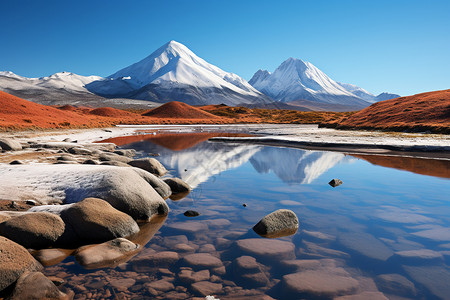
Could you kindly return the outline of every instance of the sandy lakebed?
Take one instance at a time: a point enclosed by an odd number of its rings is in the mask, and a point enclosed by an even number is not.
[[[46,286],[41,296],[56,299],[203,299],[208,296],[224,299],[292,299],[297,297],[333,299],[359,299],[370,297],[377,299],[444,299],[449,291],[445,281],[450,275],[448,266],[450,238],[444,213],[449,209],[445,202],[450,174],[450,135],[347,131],[319,128],[315,125],[246,125],[149,125],[80,130],[3,132],[0,139],[17,141],[22,149],[0,152],[0,235],[0,247],[9,251],[0,277],[1,297],[26,297],[35,286]],[[263,217],[278,208],[293,210],[301,221],[297,233],[270,239],[260,237],[250,229]],[[327,184],[331,176],[343,176],[344,185],[334,188]],[[211,137],[203,134],[215,132],[241,135]],[[431,205],[419,200],[431,194]],[[417,190],[411,192],[407,182],[412,183]],[[390,184],[398,185],[399,191],[392,191]]]

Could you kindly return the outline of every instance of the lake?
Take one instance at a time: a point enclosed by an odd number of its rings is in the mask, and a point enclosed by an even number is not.
[[[121,148],[137,150],[137,157],[155,156],[169,171],[170,176],[181,178],[194,189],[182,200],[166,200],[171,210],[168,217],[155,219],[148,232],[151,239],[140,253],[116,267],[87,270],[80,267],[71,257],[56,265],[46,268],[46,274],[64,278],[67,286],[75,291],[75,299],[101,298],[122,299],[182,299],[210,295],[222,299],[331,299],[347,295],[355,295],[344,299],[450,299],[450,177],[450,161],[407,157],[364,155],[348,155],[338,152],[317,151],[244,144],[233,144],[207,141],[211,134],[166,135],[158,134],[119,138],[115,141]],[[278,209],[290,209],[298,216],[300,226],[296,234],[272,239],[262,238],[251,229],[264,216]],[[343,184],[333,188],[327,183],[334,178],[342,179]],[[198,211],[198,217],[186,217],[183,213],[188,210]]]

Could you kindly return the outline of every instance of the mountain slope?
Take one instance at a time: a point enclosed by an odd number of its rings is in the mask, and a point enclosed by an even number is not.
[[[109,76],[109,80],[104,80],[87,85],[90,91],[109,96],[118,94],[136,99],[153,100],[161,102],[180,101],[190,104],[217,104],[224,103],[230,105],[234,105],[242,103],[266,103],[271,101],[267,96],[263,95],[242,78],[235,74],[226,72],[200,58],[185,46],[175,41],[170,41],[142,60],[123,69]],[[113,85],[123,86],[115,89]],[[127,87],[124,91],[123,85]]]
[[[289,58],[280,65],[272,74],[268,74],[263,71],[258,71],[250,81],[256,89],[278,101],[287,102],[301,99],[334,104],[353,106],[361,108],[369,105],[369,103],[353,94],[347,90],[309,62],[305,62],[299,59]]]
[[[427,130],[435,132],[450,133],[450,90],[445,90],[419,94],[415,95],[377,102],[344,120],[331,122],[324,126],[346,129],[365,129],[404,130],[423,131]]]

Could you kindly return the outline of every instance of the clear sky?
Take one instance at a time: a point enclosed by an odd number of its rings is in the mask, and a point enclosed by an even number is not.
[[[107,76],[118,70],[142,59],[170,40],[175,40],[184,44],[200,57],[226,71],[235,73],[248,80],[259,69],[273,70],[289,57],[299,58],[312,63],[336,81],[355,84],[375,94],[385,91],[406,95],[422,92],[450,88],[450,0],[372,0],[298,1],[232,0],[175,0],[165,1],[67,0],[0,0],[0,70],[8,70],[23,76],[36,77],[47,76],[56,72],[69,71],[82,75],[94,75]]]

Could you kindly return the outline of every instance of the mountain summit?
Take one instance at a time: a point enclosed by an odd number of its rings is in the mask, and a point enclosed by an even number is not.
[[[251,86],[247,81],[235,74],[226,72],[200,58],[184,45],[175,41],[170,41],[142,60],[118,71],[108,77],[108,80],[93,83],[89,88],[94,92],[106,95],[116,94],[137,99],[165,102],[175,100],[179,100],[191,104],[217,104],[224,103],[230,105],[234,105],[242,103],[265,103],[271,100]]]
[[[351,93],[312,64],[295,58],[289,58],[280,65],[272,74],[259,70],[250,81],[256,89],[278,101],[287,102],[301,99],[327,103],[367,107],[369,103]]]

